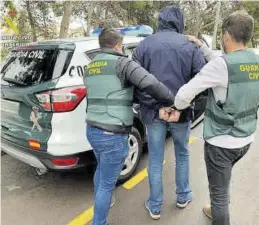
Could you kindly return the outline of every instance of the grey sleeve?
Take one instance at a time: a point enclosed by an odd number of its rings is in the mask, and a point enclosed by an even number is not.
[[[122,57],[120,57],[117,62],[116,67],[116,71],[118,76],[123,80],[125,85],[129,85],[129,84],[133,85],[141,91],[145,92],[150,95],[157,100],[164,102],[168,102],[168,104],[173,104],[174,102],[174,96],[172,92],[161,82],[154,76],[151,74],[137,63],[132,60],[128,58]]]
[[[192,64],[192,77],[193,77],[198,73],[199,73],[202,68],[203,68],[206,63],[203,55],[201,50],[197,47],[195,46],[193,53]]]
[[[212,59],[217,57],[221,55],[217,52],[212,50],[204,44],[200,47],[201,52],[202,50],[203,55],[207,62],[211,61]]]
[[[175,98],[175,107],[180,110],[184,109],[190,106],[191,101],[195,98],[195,96],[207,89],[216,87],[220,87],[227,88],[228,84],[228,73],[227,66],[224,59],[222,57],[218,57],[214,59],[213,59],[207,64],[203,67],[203,68],[191,81],[180,88]]]

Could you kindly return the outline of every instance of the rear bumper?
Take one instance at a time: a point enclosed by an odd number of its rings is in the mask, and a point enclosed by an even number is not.
[[[21,151],[17,149],[10,145],[8,145],[2,138],[1,145],[1,150],[2,150],[9,155],[21,161],[34,167],[47,170],[46,166],[37,158],[34,156],[27,153]]]
[[[38,151],[29,149],[6,140],[2,138],[1,139],[1,150],[13,157],[33,167],[39,168],[45,170],[72,170],[94,165],[96,162],[93,152],[94,151],[89,151],[73,155],[55,156],[52,155],[46,152]],[[67,158],[78,158],[79,160],[77,164],[78,165],[70,166],[57,166],[52,163],[52,159],[65,159]]]

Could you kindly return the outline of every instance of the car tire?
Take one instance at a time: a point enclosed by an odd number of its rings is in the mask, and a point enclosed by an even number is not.
[[[126,160],[125,159],[125,164],[121,172],[121,174],[118,180],[118,183],[122,183],[128,180],[134,173],[135,172],[140,161],[143,150],[143,145],[140,133],[139,132],[134,126],[132,130],[132,131],[129,135],[129,154]],[[127,160],[129,160],[128,162],[127,164]]]

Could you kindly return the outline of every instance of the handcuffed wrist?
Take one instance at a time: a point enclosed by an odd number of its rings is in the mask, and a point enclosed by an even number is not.
[[[171,106],[171,108],[180,112],[182,112],[182,110],[177,109],[175,105]]]

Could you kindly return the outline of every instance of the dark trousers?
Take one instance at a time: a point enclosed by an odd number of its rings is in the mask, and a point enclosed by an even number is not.
[[[229,208],[230,197],[229,196],[229,189],[232,169],[236,162],[237,162],[246,154],[250,147],[250,144],[242,148],[234,149],[230,149],[222,148],[215,146],[211,145],[206,142],[205,145],[205,158],[207,173],[209,184],[210,197],[211,201],[212,219],[212,225],[230,225]]]

